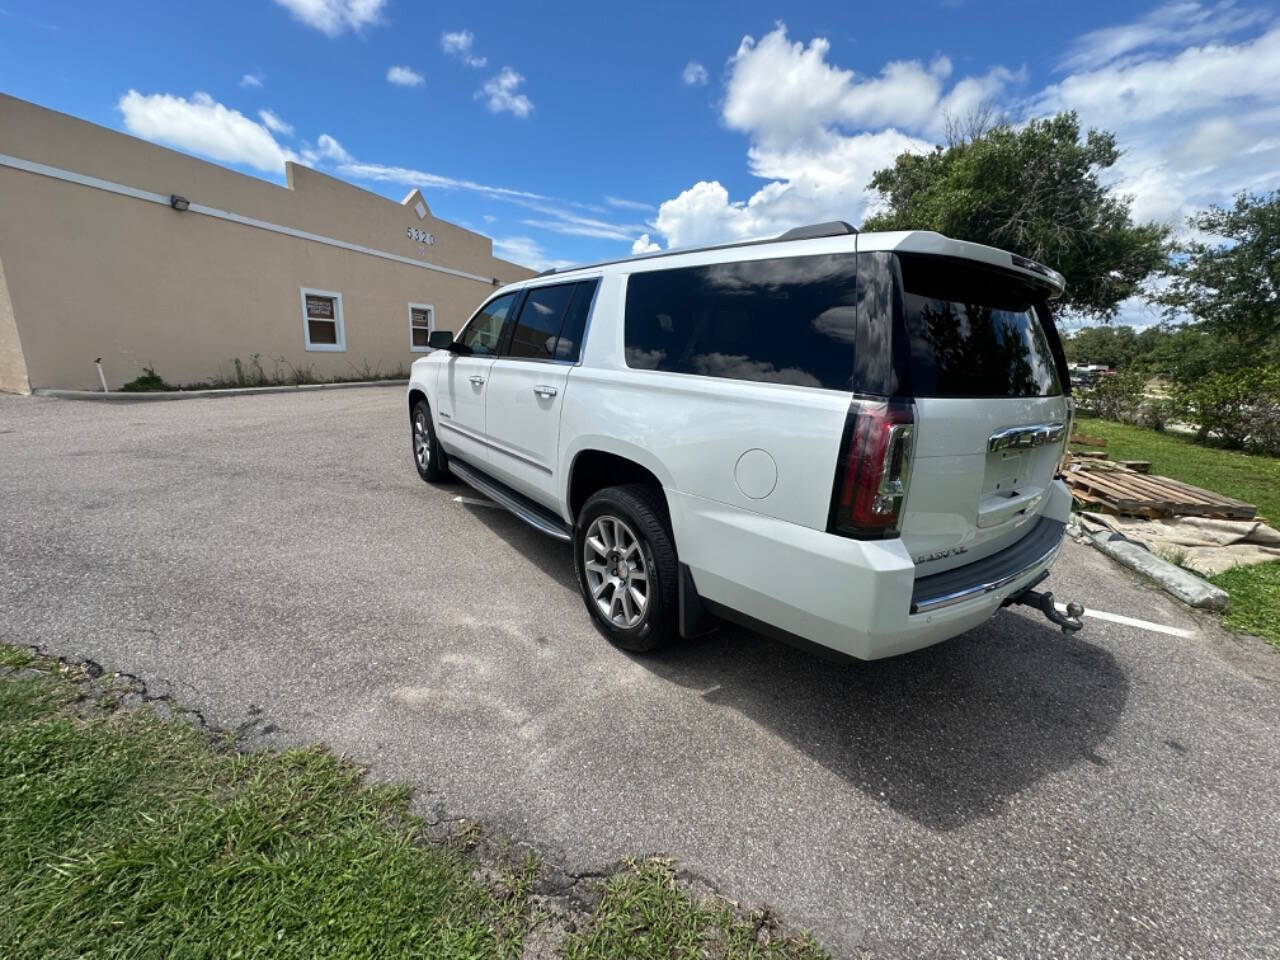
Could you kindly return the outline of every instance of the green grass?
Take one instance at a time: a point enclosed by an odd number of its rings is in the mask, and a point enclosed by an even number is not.
[[[1143,427],[1090,418],[1078,418],[1074,431],[1082,435],[1104,438],[1109,442],[1105,448],[1111,460],[1149,460],[1152,464],[1151,472],[1166,476],[1257,505],[1260,514],[1273,523],[1280,523],[1280,458],[1221,449],[1197,444],[1189,437],[1169,432],[1160,432]]]
[[[1162,433],[1147,428],[1091,418],[1078,418],[1075,428],[1078,434],[1107,439],[1106,450],[1111,460],[1150,460],[1152,473],[1163,475],[1257,505],[1261,517],[1280,527],[1280,458],[1220,449],[1196,444],[1190,438],[1172,433]],[[1224,622],[1230,627],[1257,635],[1280,647],[1280,562],[1233,569],[1209,579],[1230,594],[1230,606]]]
[[[599,905],[587,930],[570,936],[563,945],[563,956],[572,960],[690,960],[707,956],[744,958],[814,960],[825,956],[810,938],[783,935],[771,915],[763,911],[744,918],[738,915],[727,902],[696,903],[678,889],[674,870],[668,861],[654,859],[632,864],[608,880]]]
[[[1238,567],[1209,578],[1216,585],[1227,591],[1230,597],[1230,605],[1224,621],[1228,627],[1262,637],[1276,647],[1280,647],[1280,563],[1266,563],[1250,567]]]
[[[147,709],[113,708],[120,698],[106,677],[90,683],[80,671],[0,645],[0,955],[6,958],[139,957],[225,958],[426,957],[451,958],[520,957],[524,939],[548,919],[531,894],[540,869],[534,860],[479,865],[459,843],[428,842],[421,822],[407,813],[408,789],[362,784],[358,771],[319,748],[247,754],[180,721],[161,719]],[[813,957],[817,948],[719,904],[712,906],[694,900],[673,882],[669,864],[649,860],[608,879],[598,911],[580,914],[564,950],[571,957]]]

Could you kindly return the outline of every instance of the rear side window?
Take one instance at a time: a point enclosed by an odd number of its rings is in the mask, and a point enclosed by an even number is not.
[[[573,298],[561,328],[555,351],[555,359],[572,362],[576,362],[579,358],[588,317],[599,282],[598,278],[577,283]]]
[[[1035,307],[1036,292],[1004,274],[974,264],[934,257],[900,254],[905,330],[909,345],[909,380],[911,392],[915,397],[1031,397],[1061,395],[1062,391],[1052,350]]]
[[[856,331],[856,257],[853,253],[739,262],[632,274],[627,281],[624,340],[626,361],[629,367],[745,380],[845,390],[852,390],[853,354]]]
[[[502,355],[511,358],[567,361],[572,363],[578,360],[587,320],[599,280],[592,280],[540,287],[529,290]]]
[[[574,293],[575,284],[559,284],[530,290],[518,317],[506,355],[519,358],[551,359],[555,357],[557,339],[566,310]]]

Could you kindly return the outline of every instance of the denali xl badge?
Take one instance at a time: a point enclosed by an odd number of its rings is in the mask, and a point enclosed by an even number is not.
[[[963,554],[967,552],[967,547],[963,546],[957,546],[957,547],[919,556],[914,558],[915,564],[922,564],[946,558],[955,555]]]

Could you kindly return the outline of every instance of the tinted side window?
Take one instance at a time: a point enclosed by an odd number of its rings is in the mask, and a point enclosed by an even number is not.
[[[488,303],[470,321],[461,338],[462,344],[468,347],[477,355],[489,355],[496,354],[500,343],[504,325],[516,297],[514,293],[499,297]]]
[[[584,334],[588,317],[599,280],[582,281],[577,284],[574,296],[562,326],[556,348],[556,359],[575,362],[579,359]]]
[[[1062,394],[1055,359],[1035,308],[1036,291],[1005,275],[970,264],[925,256],[899,255],[902,277],[906,333],[910,346],[909,364],[911,392],[918,397],[1036,397]]]
[[[530,289],[515,325],[511,342],[505,355],[520,358],[552,359],[555,355],[556,343],[565,311],[574,292],[574,283]]]
[[[630,367],[746,380],[851,390],[856,322],[856,259],[853,253],[730,263],[632,274],[628,279],[625,314],[625,360]]]

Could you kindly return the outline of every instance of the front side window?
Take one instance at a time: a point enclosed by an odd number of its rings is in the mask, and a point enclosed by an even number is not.
[[[1036,309],[1037,293],[1016,280],[973,264],[926,256],[899,254],[904,295],[904,318],[910,349],[909,372],[910,392],[917,397],[987,398],[1056,396],[1062,393],[1054,357]]]
[[[625,357],[629,367],[772,383],[845,390],[852,389],[854,344],[856,336],[856,257],[853,253],[747,261],[632,274],[628,279],[625,314]]]
[[[507,355],[516,358],[555,359],[557,340],[565,313],[576,286],[570,283],[536,288],[530,290],[515,324]]]
[[[410,340],[410,349],[415,352],[424,352],[430,349],[429,344],[429,336],[434,327],[434,311],[432,305],[422,304],[409,304]]]
[[[498,297],[486,304],[470,321],[461,338],[461,343],[477,355],[493,355],[497,354],[505,324],[517,295],[513,293]]]
[[[345,336],[341,293],[303,288],[301,292],[304,326],[305,348],[309,351],[345,351]]]

